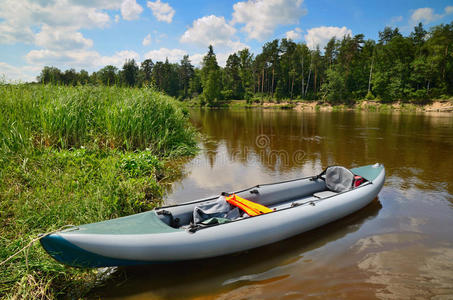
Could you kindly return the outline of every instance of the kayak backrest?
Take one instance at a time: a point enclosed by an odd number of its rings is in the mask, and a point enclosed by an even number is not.
[[[351,171],[344,167],[340,166],[332,166],[327,168],[325,176],[325,181],[327,187],[330,191],[339,193],[340,192],[344,192],[352,189],[354,180],[354,175]]]

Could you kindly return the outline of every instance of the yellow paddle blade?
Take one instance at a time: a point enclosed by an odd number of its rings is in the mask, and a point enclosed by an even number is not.
[[[245,212],[251,216],[254,216],[266,213],[272,212],[272,209],[269,208],[260,204],[256,203],[233,194],[225,199],[231,204],[240,208],[245,211]]]

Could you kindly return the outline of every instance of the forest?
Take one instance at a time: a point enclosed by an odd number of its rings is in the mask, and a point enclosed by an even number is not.
[[[305,43],[298,43],[286,38],[265,43],[262,47],[261,53],[254,55],[246,48],[229,56],[224,67],[219,67],[213,47],[210,46],[199,67],[194,67],[186,54],[178,64],[147,59],[139,64],[134,60],[126,60],[121,70],[111,64],[90,75],[85,69],[78,72],[73,69],[62,71],[54,67],[44,67],[37,79],[40,83],[48,83],[68,85],[110,85],[136,87],[151,86],[181,100],[195,99],[202,105],[215,106],[233,99],[254,102],[292,100],[314,100],[328,102],[332,104],[350,104],[362,99],[375,100],[382,102],[402,101],[406,102],[423,103],[432,99],[448,98],[453,95],[453,22],[432,27],[427,31],[421,22],[405,37],[398,28],[386,27],[378,33],[379,40],[366,39],[363,34],[346,36],[341,39],[332,38],[324,48],[309,49]]]

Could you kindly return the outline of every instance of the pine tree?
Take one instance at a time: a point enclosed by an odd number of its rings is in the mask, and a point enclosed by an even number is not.
[[[127,86],[135,86],[137,82],[139,69],[134,59],[130,59],[132,60],[126,60],[126,61],[123,66],[122,73],[124,81]]]
[[[189,88],[190,80],[194,75],[194,68],[189,59],[189,55],[184,55],[182,60],[180,61],[179,72],[178,71],[179,79],[179,88],[180,92],[179,93],[184,99],[188,97],[189,93]]]
[[[222,88],[221,83],[221,76],[220,69],[217,62],[216,56],[213,49],[212,45],[209,45],[208,53],[204,56],[202,64],[201,75],[203,90],[203,96],[209,106],[215,106],[220,98],[221,93],[220,92]]]

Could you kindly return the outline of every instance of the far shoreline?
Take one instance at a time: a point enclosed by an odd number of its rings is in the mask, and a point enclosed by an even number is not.
[[[239,108],[250,109],[276,109],[300,111],[372,111],[381,112],[390,111],[413,112],[453,112],[453,99],[444,100],[440,99],[436,100],[430,101],[425,104],[419,104],[407,102],[397,101],[389,103],[383,103],[378,101],[366,100],[357,101],[355,104],[331,104],[326,102],[313,100],[299,100],[276,102],[253,103],[251,104],[244,100],[234,100],[221,102],[214,106],[207,106],[194,102],[189,102],[186,104],[190,107],[204,107],[212,109],[223,108],[230,108],[235,109]]]

